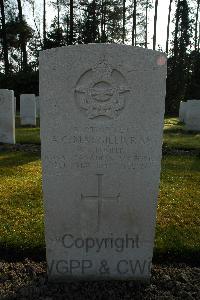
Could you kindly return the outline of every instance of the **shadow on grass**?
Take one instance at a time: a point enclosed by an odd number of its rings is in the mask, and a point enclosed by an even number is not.
[[[200,240],[198,241],[199,231],[198,229],[182,227],[177,225],[172,225],[166,226],[162,229],[157,223],[156,232],[156,239],[154,251],[154,255],[153,262],[156,263],[160,262],[164,263],[173,262],[189,263],[196,266],[200,266]],[[193,236],[196,235],[196,238]]]
[[[4,151],[0,153],[0,168],[11,168],[24,165],[28,163],[40,160],[40,155],[36,153],[30,153],[22,151],[11,152],[9,151]]]
[[[10,247],[4,244],[1,244],[0,242],[0,260],[10,261],[12,262],[24,260],[25,258],[29,258],[34,260],[37,261],[44,261],[46,258],[45,247],[40,247],[26,248],[20,247],[14,246],[16,247]]]

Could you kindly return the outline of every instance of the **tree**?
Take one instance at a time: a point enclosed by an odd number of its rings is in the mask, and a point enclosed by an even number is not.
[[[71,0],[70,1],[70,24],[69,39],[69,43],[70,45],[73,44],[74,36],[74,28],[73,30],[74,24],[74,4],[73,2],[75,1]]]
[[[4,0],[0,0],[1,17],[1,22],[2,26],[1,31],[2,42],[3,50],[4,63],[5,69],[5,75],[7,76],[9,73],[9,67],[8,50],[7,36],[6,27],[5,17],[4,4]]]
[[[198,22],[199,14],[200,0],[197,0],[197,8],[196,13],[195,28],[195,51],[197,51],[198,47]]]
[[[132,32],[132,46],[136,46],[136,30],[137,20],[136,22],[137,14],[137,0],[134,0],[133,13],[132,12],[133,17]]]
[[[144,19],[142,23],[141,24],[145,23],[144,24],[144,36],[145,34],[144,39],[144,45],[146,49],[148,46],[148,12],[150,8],[151,10],[153,6],[152,5],[151,0],[145,0],[141,2],[141,4],[144,11],[145,9],[145,16],[143,17]]]
[[[46,49],[48,49],[58,47],[65,45],[63,34],[63,31],[61,27],[58,28],[58,22],[57,17],[55,17],[50,27],[50,31],[47,33],[46,44]]]
[[[86,3],[86,7],[84,12],[82,22],[80,22],[81,32],[79,39],[80,38],[79,42],[82,42],[86,44],[88,43],[92,43],[99,42],[100,38],[99,31],[100,20],[99,19],[99,13],[98,6],[96,2],[96,0],[91,1],[93,2]]]
[[[128,6],[128,10],[129,14],[127,18],[127,20],[131,20],[132,32],[132,46],[142,46],[146,48],[147,48],[148,44],[148,29],[149,17],[148,15],[149,11],[152,7],[151,0],[144,0],[136,1],[138,0],[133,0],[133,3]]]
[[[167,95],[166,99],[167,107],[166,106],[167,112],[172,112],[176,113],[178,110],[180,101],[185,99],[186,93],[187,88],[188,90],[189,72],[189,56],[188,49],[190,45],[191,32],[191,28],[190,11],[187,0],[178,0],[177,3],[175,15],[175,29],[173,35],[174,37],[172,53],[172,57],[168,61],[168,67],[167,90]]]
[[[123,0],[123,32],[122,41],[124,45],[126,33],[125,25],[126,23],[126,0]]]
[[[145,48],[147,48],[148,44],[148,7],[149,9],[148,1],[146,1],[145,12]]]
[[[171,15],[172,1],[174,0],[170,0],[169,9],[168,16],[167,31],[166,47],[166,52],[168,55],[169,49],[169,39],[170,27]]]
[[[198,44],[198,53],[200,50],[200,21],[199,23],[199,31]]]
[[[18,8],[18,13],[19,23],[21,28],[20,33],[20,41],[22,56],[22,67],[23,71],[27,71],[28,67],[28,63],[26,47],[26,42],[25,31],[23,30],[24,26],[25,23],[23,18],[22,9],[21,0],[17,0]]]
[[[157,16],[158,4],[158,0],[155,0],[155,7],[154,22],[154,27],[153,42],[153,50],[157,49],[156,48],[156,44],[157,34],[156,29],[157,31]]]
[[[107,7],[106,14],[105,19],[106,17],[106,23],[105,30],[106,40],[109,42],[115,42],[113,43],[119,42],[123,42],[123,35],[125,40],[126,32],[126,23],[127,17],[126,19],[126,14],[124,15],[125,21],[124,19],[125,25],[123,28],[123,2],[120,1],[122,0],[113,0],[109,2],[107,2]]]
[[[46,46],[46,38],[47,40],[46,33],[46,0],[43,0],[43,46],[45,50]]]

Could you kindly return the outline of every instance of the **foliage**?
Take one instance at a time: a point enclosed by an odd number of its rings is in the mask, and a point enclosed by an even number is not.
[[[166,100],[166,113],[177,114],[178,112],[180,101],[186,100],[186,97],[192,95],[192,93],[187,93],[187,91],[191,91],[194,82],[196,77],[194,70],[194,66],[190,64],[193,54],[189,54],[189,46],[191,46],[192,30],[192,24],[193,20],[190,19],[190,15],[191,11],[187,0],[178,0],[177,4],[175,16],[175,29],[173,34],[174,38],[173,42],[172,55],[168,61],[167,91]],[[198,59],[194,62],[198,65]],[[200,91],[196,96],[200,97]],[[193,81],[189,80],[193,77]]]
[[[21,94],[28,93],[33,94],[38,94],[39,92],[39,72],[37,71],[32,71],[26,72],[20,71],[7,76],[6,76],[0,73],[0,89],[11,89],[15,91],[15,95],[18,96]]]

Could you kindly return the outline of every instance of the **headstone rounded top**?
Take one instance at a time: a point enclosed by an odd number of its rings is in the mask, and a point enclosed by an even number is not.
[[[158,51],[150,49],[128,45],[121,44],[107,43],[88,43],[90,44],[85,44],[71,45],[44,50],[40,52],[40,58],[44,60],[49,53],[49,55],[60,54],[67,51],[71,52],[76,51],[90,50],[95,51],[104,51],[109,50],[113,51],[114,49],[116,50],[123,51],[127,51],[127,53],[131,53],[137,55],[139,54],[150,57],[156,56],[156,62],[154,59],[154,64],[158,66],[165,66],[167,61],[167,56],[165,53]]]

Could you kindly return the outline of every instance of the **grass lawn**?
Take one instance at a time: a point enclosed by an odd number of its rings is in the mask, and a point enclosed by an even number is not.
[[[0,154],[0,213],[1,217],[0,230],[0,249],[3,244],[9,249],[13,248],[17,251],[27,247],[32,248],[43,247],[44,243],[43,224],[42,188],[41,187],[41,164],[40,157],[37,155],[23,152],[8,152]]]
[[[184,129],[184,125],[183,124],[179,122],[178,118],[165,118],[164,137],[164,146],[171,148],[184,149],[200,149],[200,133],[191,132],[187,133]],[[17,143],[24,144],[40,144],[40,135],[39,120],[37,120],[37,126],[35,127],[21,127],[20,124],[20,119],[18,115],[16,118],[16,139]]]
[[[40,132],[39,123],[39,119],[37,119],[37,126],[35,127],[28,126],[30,127],[24,126],[20,126],[20,118],[18,115],[16,118],[16,142],[20,144],[40,144]]]
[[[200,249],[200,168],[200,157],[194,156],[181,156],[167,155],[163,157],[159,198],[158,203],[156,235],[156,252],[163,253],[171,253],[176,256],[199,257]]]
[[[45,245],[44,240],[43,210],[41,186],[41,163],[40,158],[37,154],[33,154],[22,152],[5,152],[0,154],[0,212],[1,216],[0,231],[0,249],[20,251],[29,249],[35,251],[39,249],[44,250]],[[200,250],[200,190],[199,186],[200,178],[200,158],[196,156],[178,156],[168,155],[163,157],[162,166],[162,170],[157,219],[155,250],[156,255],[171,253],[171,254],[184,257],[192,254],[192,258],[196,256]]]
[[[185,127],[183,123],[179,122],[179,118],[165,118],[164,135],[164,146],[171,148],[184,149],[200,149],[200,132],[189,132],[185,131]]]

